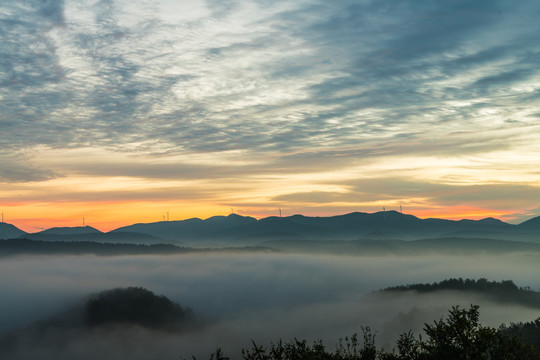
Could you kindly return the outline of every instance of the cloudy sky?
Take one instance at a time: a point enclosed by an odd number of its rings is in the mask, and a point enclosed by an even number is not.
[[[540,214],[540,66],[540,3],[531,0],[499,1],[366,0],[320,1],[211,0],[205,1],[147,0],[0,0],[0,207],[7,221],[31,232],[43,227],[80,225],[82,220],[103,230],[133,223],[159,221],[168,210],[172,220],[235,213],[259,217],[277,214],[280,207],[284,214],[326,215],[400,208],[419,217],[478,218],[493,216],[515,223]]]

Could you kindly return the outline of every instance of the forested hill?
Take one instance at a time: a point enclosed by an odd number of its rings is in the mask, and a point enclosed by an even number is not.
[[[379,291],[379,293],[415,291],[419,293],[426,293],[449,290],[467,292],[472,292],[480,294],[493,301],[508,303],[514,303],[537,308],[540,308],[540,292],[532,290],[530,287],[518,287],[512,280],[494,281],[489,281],[485,278],[481,278],[477,280],[473,279],[452,278],[430,284],[422,283],[389,287]]]
[[[251,253],[256,252],[278,252],[280,251],[266,247],[260,246],[228,247],[222,248],[196,248],[182,247],[169,244],[150,244],[112,243],[105,243],[90,241],[45,241],[26,239],[22,239],[16,239],[0,240],[0,257],[18,255],[80,255],[85,254],[104,255],[141,255],[145,254],[166,255],[200,252],[229,252],[242,253],[247,252]]]
[[[10,239],[8,240],[0,240],[0,256],[4,256],[22,254],[85,254],[108,255],[124,255],[147,254],[167,254],[191,252],[195,250],[167,244],[154,244],[150,245],[118,243],[103,243],[88,241],[75,241],[71,242],[57,241],[44,241],[25,239]]]

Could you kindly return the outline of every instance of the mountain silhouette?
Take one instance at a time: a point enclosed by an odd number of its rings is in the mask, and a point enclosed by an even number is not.
[[[19,229],[15,226],[4,222],[0,222],[0,239],[6,239],[15,238],[27,234],[24,231]]]
[[[535,230],[540,231],[540,216],[538,216],[523,222],[519,224],[519,227],[523,229],[530,230]]]
[[[55,235],[73,235],[88,234],[92,234],[103,233],[100,231],[90,226],[85,226],[83,227],[55,227],[44,230],[34,234]]]
[[[332,240],[379,239],[393,239],[414,240],[428,238],[453,237],[474,238],[489,238],[505,240],[540,242],[540,217],[525,222],[519,225],[509,224],[494,218],[487,218],[479,220],[461,220],[457,221],[433,218],[422,219],[395,211],[382,211],[384,212],[366,213],[358,212],[328,217],[311,217],[300,215],[284,217],[269,217],[260,219],[232,214],[228,216],[214,217],[204,220],[196,218],[186,220],[130,225],[113,231],[137,232],[175,241],[183,241],[193,245],[206,242],[244,243],[250,240],[265,239],[266,241],[287,239]]]
[[[216,216],[205,219],[194,218],[175,221],[163,221],[152,223],[139,223],[118,228],[106,234],[90,226],[80,227],[62,227],[48,229],[37,233],[28,234],[10,224],[0,223],[0,239],[23,237],[36,240],[55,241],[84,241],[119,242],[149,244],[161,243],[188,244],[192,246],[209,245],[227,246],[236,245],[240,246],[257,244],[262,241],[301,240],[343,240],[392,239],[411,240],[441,238],[470,238],[536,242],[540,242],[540,217],[533,218],[518,225],[510,224],[494,218],[487,218],[479,220],[450,220],[434,218],[421,219],[415,216],[391,210],[372,213],[355,212],[342,215],[326,217],[313,217],[298,215],[283,217],[272,216],[260,219],[234,214],[226,216]]]
[[[173,221],[164,221],[153,223],[141,223],[119,228],[111,232],[132,232],[151,235],[165,239],[186,241],[202,237],[208,237],[209,234],[221,232],[228,228],[245,226],[257,222],[255,218],[232,214],[228,216],[216,216],[203,220],[197,218],[193,218],[185,220]]]

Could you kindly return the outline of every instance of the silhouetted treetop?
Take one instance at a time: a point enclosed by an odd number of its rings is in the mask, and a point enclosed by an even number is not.
[[[180,329],[181,325],[190,315],[192,311],[183,309],[180,305],[173,302],[164,296],[157,296],[152,292],[140,287],[129,287],[104,291],[87,301],[85,309],[86,311],[86,321],[88,326],[95,326],[112,323],[129,324],[134,324],[146,327],[168,330],[175,330]]]
[[[478,293],[493,301],[508,303],[516,303],[528,306],[536,307],[540,308],[540,292],[532,290],[528,287],[519,287],[511,280],[503,280],[499,282],[495,281],[489,281],[485,278],[481,278],[477,280],[472,279],[452,278],[439,282],[435,282],[431,284],[423,283],[396,286],[383,289],[379,293],[391,292],[414,291],[421,293],[426,293],[438,291],[449,290],[473,292]]]
[[[359,340],[356,334],[339,342],[335,351],[329,350],[320,339],[311,345],[305,340],[295,339],[289,342],[282,342],[272,343],[267,347],[253,343],[251,348],[242,350],[242,356],[244,360],[489,360],[536,360],[540,358],[534,351],[532,344],[523,341],[519,338],[508,334],[498,329],[482,326],[479,322],[479,307],[473,304],[468,310],[455,306],[449,311],[447,317],[431,324],[425,324],[425,340],[411,332],[401,334],[392,352],[377,348],[375,342],[375,336],[367,326],[363,328],[363,341]],[[219,349],[209,358],[213,360],[224,360],[228,359]]]

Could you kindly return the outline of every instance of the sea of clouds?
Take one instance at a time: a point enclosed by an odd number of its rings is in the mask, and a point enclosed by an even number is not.
[[[540,288],[538,255],[517,254],[500,256],[383,256],[377,257],[321,255],[205,253],[167,256],[131,256],[109,257],[85,256],[22,256],[5,258],[0,261],[0,285],[2,292],[0,299],[0,331],[9,332],[62,311],[84,300],[89,294],[116,287],[141,286],[192,309],[200,321],[193,330],[178,334],[145,329],[137,326],[110,327],[101,329],[74,329],[67,334],[52,330],[44,334],[21,336],[6,358],[31,359],[38,355],[42,359],[104,359],[127,358],[134,359],[157,358],[172,359],[197,357],[205,359],[220,346],[228,356],[239,358],[241,348],[249,346],[252,340],[260,344],[296,338],[311,340],[323,339],[330,349],[339,339],[361,331],[361,326],[369,326],[375,333],[380,346],[390,346],[400,333],[410,330],[420,333],[424,323],[440,319],[452,305],[468,306],[472,303],[479,304],[483,323],[491,326],[520,321],[530,321],[540,316],[540,311],[516,305],[496,304],[478,296],[450,293],[423,295],[404,293],[399,296],[375,296],[372,292],[388,286],[439,281],[452,277],[497,280],[514,280],[518,286],[530,286],[534,289]]]

